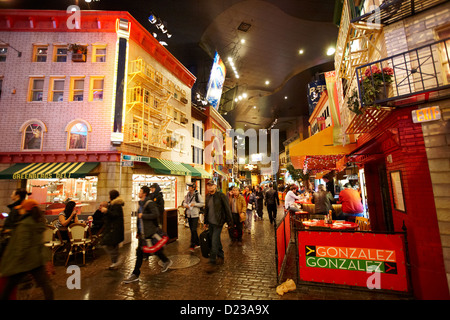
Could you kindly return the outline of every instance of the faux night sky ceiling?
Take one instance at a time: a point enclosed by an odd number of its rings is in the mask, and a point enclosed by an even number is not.
[[[230,102],[223,105],[221,112],[234,128],[267,128],[277,119],[277,123],[274,127],[283,131],[293,124],[292,117],[308,115],[306,92],[307,83],[314,79],[315,74],[332,70],[334,57],[325,55],[328,47],[335,45],[339,28],[333,22],[335,0],[155,0],[133,0],[129,1],[107,0],[93,1],[88,4],[83,0],[0,0],[0,8],[35,9],[54,9],[65,10],[69,5],[76,4],[83,10],[107,10],[128,11],[145,27],[151,32],[158,32],[158,38],[167,42],[169,51],[197,77],[193,90],[205,94],[214,53],[217,49],[227,68],[227,74],[224,91]],[[169,39],[147,20],[151,11],[163,21],[167,29],[173,36]],[[229,55],[233,57],[240,79],[236,79],[227,59]],[[237,91],[237,95],[246,93],[247,97],[237,103],[231,98]],[[250,26],[246,32],[238,29],[242,22]],[[299,54],[299,50],[303,50],[303,54]]]

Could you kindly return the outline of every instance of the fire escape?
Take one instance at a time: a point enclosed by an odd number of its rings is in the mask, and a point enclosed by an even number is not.
[[[338,82],[338,87],[341,107],[351,105],[352,95],[357,98],[360,106],[360,112],[355,114],[347,108],[342,109],[345,134],[356,134],[368,132],[377,124],[390,114],[393,108],[423,103],[448,97],[450,87],[442,75],[442,66],[449,63],[449,55],[447,49],[450,40],[445,39],[424,45],[408,51],[387,57],[384,40],[383,27],[445,2],[441,0],[388,0],[384,1],[370,0],[344,0],[335,58],[337,77],[343,80]],[[383,70],[383,68],[391,68],[391,83],[377,87],[378,92],[369,104],[365,98],[368,93],[364,86],[363,81],[369,82],[375,85],[376,75],[370,70]]]
[[[141,58],[131,61],[128,67],[128,84],[126,98],[126,103],[124,133],[124,143],[140,147],[141,151],[148,150],[168,151],[173,145],[170,136],[167,132],[168,127],[173,118],[172,114],[169,114],[168,103],[173,94],[173,88],[169,82],[163,85],[163,76],[150,65]]]

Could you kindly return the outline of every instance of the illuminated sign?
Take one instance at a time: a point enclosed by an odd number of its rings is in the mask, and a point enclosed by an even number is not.
[[[432,106],[434,107],[430,107],[414,110],[412,112],[412,117],[413,123],[419,123],[433,121],[441,119],[441,114],[440,110],[438,106]]]
[[[218,53],[216,51],[211,72],[207,88],[206,100],[218,111],[221,96],[224,82],[225,80],[226,70],[225,66]]]
[[[327,232],[303,232],[298,233],[300,278],[303,281],[310,281],[364,287],[371,288],[373,278],[378,278],[377,284],[379,289],[383,289],[399,291],[408,291],[408,286],[404,238],[403,234],[367,234],[356,232],[347,233]]]

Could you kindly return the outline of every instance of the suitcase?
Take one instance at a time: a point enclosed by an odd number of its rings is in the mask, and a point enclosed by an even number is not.
[[[211,246],[211,239],[209,231],[209,229],[208,229],[204,231],[199,235],[199,236],[201,251],[203,257],[208,258],[210,254]]]
[[[239,236],[239,233],[237,227],[233,227],[228,229],[229,235],[231,240],[237,240]]]

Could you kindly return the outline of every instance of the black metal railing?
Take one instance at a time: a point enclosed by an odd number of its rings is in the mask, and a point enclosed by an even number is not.
[[[373,106],[385,106],[402,105],[411,102],[417,103],[448,98],[450,95],[450,71],[449,67],[450,63],[450,37],[430,44],[363,65],[356,68],[359,98],[362,107]]]
[[[387,0],[383,1],[367,0],[363,0],[358,6],[352,5],[352,16],[356,18],[351,20],[352,23],[361,21],[364,22],[376,23],[386,25],[399,21],[436,6],[447,2],[447,0]],[[365,8],[366,12],[362,13],[360,8]],[[355,0],[351,0],[354,5]],[[381,5],[377,5],[381,2]]]

